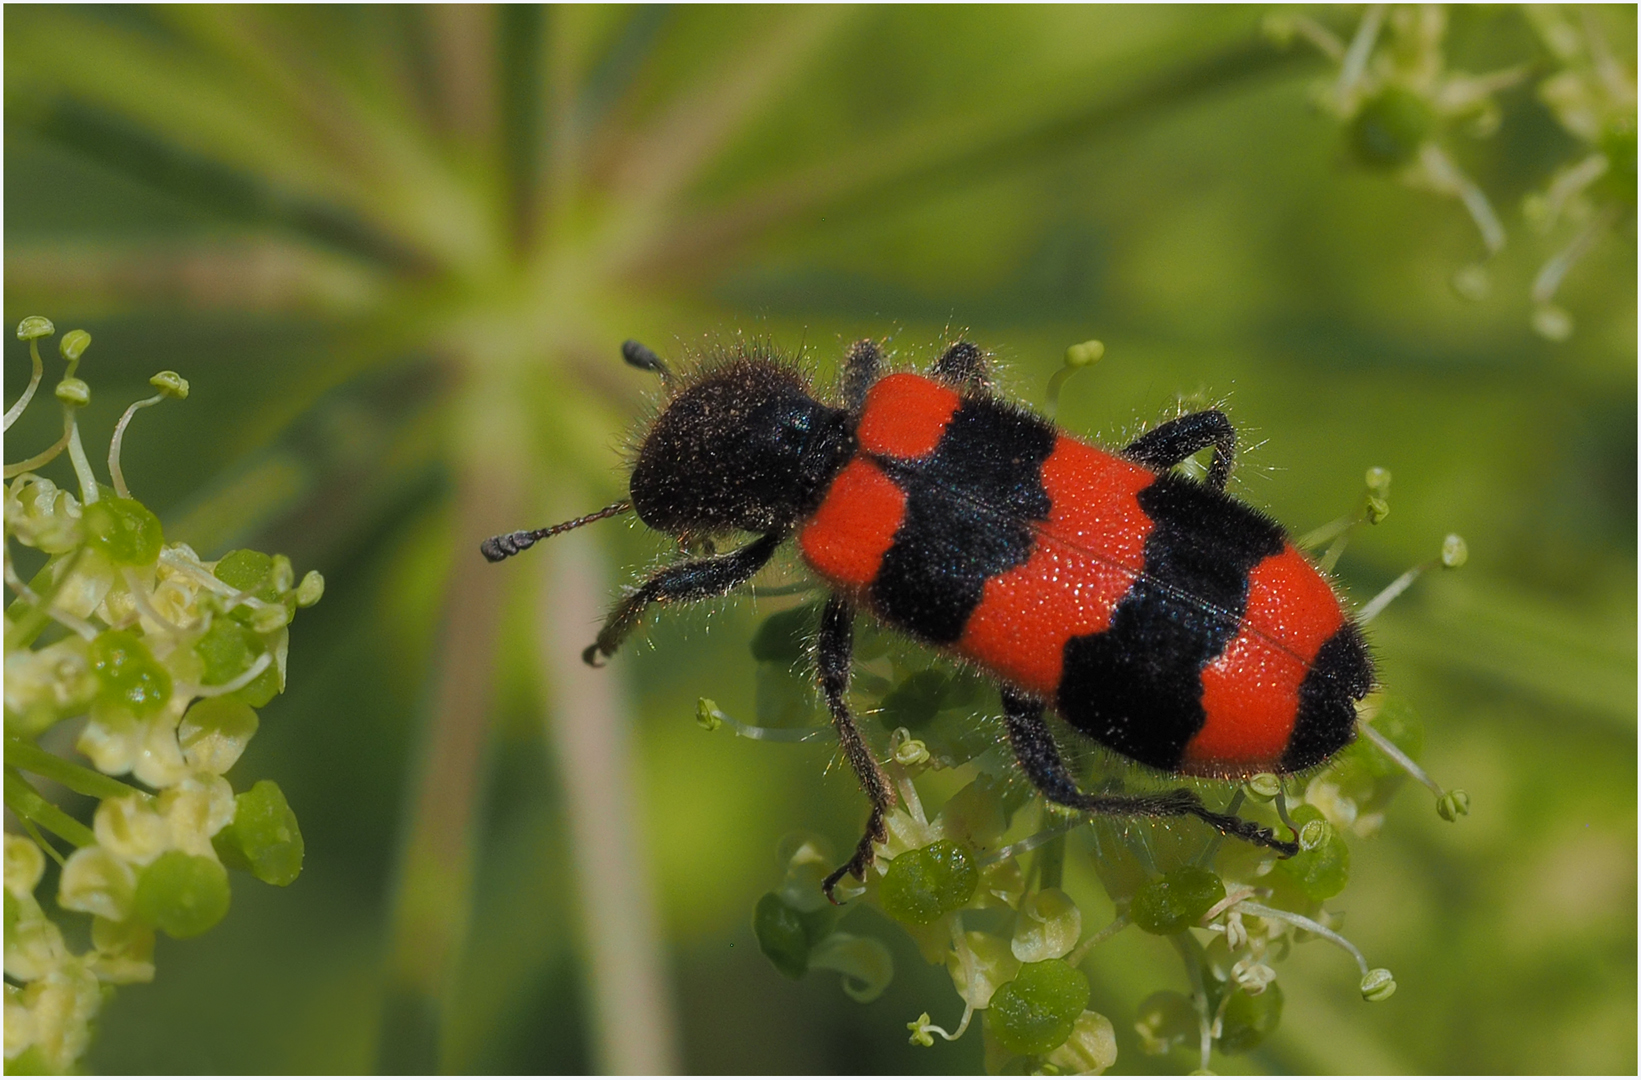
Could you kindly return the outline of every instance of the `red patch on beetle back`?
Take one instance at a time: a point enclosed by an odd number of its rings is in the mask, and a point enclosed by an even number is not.
[[[1336,597],[1324,577],[1289,543],[1282,553],[1266,558],[1250,572],[1248,599],[1242,624],[1222,654],[1202,670],[1204,726],[1186,747],[1182,770],[1201,775],[1247,775],[1276,768],[1289,742],[1298,711],[1300,687],[1319,649],[1342,625],[1344,617]]]
[[[948,423],[961,404],[959,393],[925,377],[898,372],[878,380],[869,390],[857,431],[860,448],[868,453],[903,459],[921,458],[934,451]]]
[[[820,507],[801,528],[798,538],[799,551],[812,568],[835,585],[854,592],[870,586],[905,514],[906,494],[872,461],[857,456],[837,475]]]
[[[1134,497],[1156,479],[1153,472],[1061,434],[1042,468],[1043,483],[1050,500],[1049,518],[1036,526],[1036,542],[1026,563],[989,579],[956,647],[961,654],[985,666],[1019,688],[1053,699],[1061,677],[1065,645],[1070,638],[1107,630],[1114,610],[1144,566],[1144,543],[1153,523]]]

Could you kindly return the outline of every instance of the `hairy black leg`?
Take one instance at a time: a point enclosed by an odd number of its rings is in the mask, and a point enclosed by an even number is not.
[[[846,873],[862,881],[874,857],[873,844],[887,839],[885,816],[894,799],[888,780],[866,744],[845,701],[852,665],[852,631],[855,612],[853,603],[835,593],[824,607],[816,653],[819,678],[844,753],[872,805],[867,826],[850,860],[826,877],[822,886],[828,900],[834,903],[833,889]]]
[[[1235,449],[1235,432],[1227,417],[1218,410],[1206,410],[1182,416],[1156,427],[1125,447],[1123,453],[1137,463],[1160,470],[1170,469],[1204,448],[1212,445],[1215,449],[1207,480],[1212,487],[1223,491],[1230,475]]]
[[[734,551],[721,555],[687,561],[661,570],[624,599],[608,617],[595,642],[583,652],[583,661],[590,665],[599,667],[599,657],[611,657],[640,620],[646,607],[651,603],[688,602],[722,595],[749,579],[770,560],[784,538],[779,533],[770,533]]]
[[[984,390],[990,388],[990,382],[986,355],[976,346],[965,341],[959,341],[948,348],[932,367],[931,374],[936,378],[954,385]]]
[[[1194,816],[1227,835],[1292,856],[1298,853],[1298,843],[1279,841],[1269,829],[1237,817],[1208,810],[1194,792],[1184,789],[1147,795],[1089,795],[1079,790],[1064,764],[1043,719],[1043,704],[1007,689],[1002,694],[1008,734],[1018,762],[1039,791],[1050,801],[1075,809],[1098,814],[1159,817]]]
[[[851,345],[846,355],[840,377],[840,388],[844,407],[852,411],[862,404],[872,384],[878,379],[883,355],[877,344],[869,339],[863,339]]]

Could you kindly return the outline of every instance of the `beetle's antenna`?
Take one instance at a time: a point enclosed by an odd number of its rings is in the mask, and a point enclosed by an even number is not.
[[[628,512],[632,509],[631,501],[620,501],[590,514],[552,526],[536,530],[525,530],[491,537],[480,544],[480,551],[487,560],[494,563],[532,547],[537,542],[600,520]]]
[[[655,352],[637,341],[629,339],[622,344],[621,350],[624,361],[634,367],[657,373],[665,383],[670,383],[673,377],[671,369]]]

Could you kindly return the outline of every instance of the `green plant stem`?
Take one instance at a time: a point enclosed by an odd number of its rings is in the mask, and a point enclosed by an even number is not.
[[[10,766],[57,782],[77,793],[100,799],[120,798],[147,793],[94,770],[67,761],[26,740],[13,736],[6,736],[4,744],[6,761]]]
[[[633,816],[641,804],[630,748],[630,714],[615,671],[595,671],[580,662],[583,627],[598,620],[607,595],[592,538],[582,532],[557,539],[535,609],[541,613],[537,631],[541,667],[548,672],[550,729],[565,795],[583,923],[595,1070],[618,1075],[674,1073],[679,1068],[674,1019],[648,871],[648,854]]]
[[[96,837],[90,829],[47,800],[12,767],[8,765],[4,771],[4,805],[20,818],[36,823],[77,847],[81,848],[96,845]]]
[[[455,519],[464,526],[445,596],[445,623],[431,681],[433,700],[414,768],[406,827],[393,894],[385,1010],[377,1068],[388,1073],[430,1073],[445,1069],[443,1032],[449,996],[466,936],[471,908],[474,820],[484,786],[482,773],[505,578],[476,555],[480,540],[499,531],[496,524],[518,520],[514,469],[470,467],[463,473]]]

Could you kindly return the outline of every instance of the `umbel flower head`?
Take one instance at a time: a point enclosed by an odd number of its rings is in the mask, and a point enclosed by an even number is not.
[[[30,835],[5,835],[5,1071],[71,1072],[84,1054],[105,987],[152,980],[155,931],[181,938],[206,932],[226,915],[230,902],[229,868],[243,869],[269,884],[287,885],[299,874],[304,846],[296,820],[277,785],[265,779],[237,794],[227,776],[258,729],[257,710],[285,687],[289,625],[298,609],[319,601],[324,583],[315,571],[297,581],[288,558],[244,549],[207,562],[185,544],[167,543],[159,519],[130,494],[120,463],[122,442],[135,413],[169,398],[187,398],[188,382],[169,370],[152,378],[157,394],[128,407],[109,441],[109,486],[97,480],[83,447],[77,413],[90,399],[90,386],[75,374],[92,337],[79,329],[63,335],[58,348],[67,368],[54,393],[63,411],[63,436],[43,452],[4,469],[5,581],[14,596],[4,615],[6,806]],[[56,906],[90,918],[90,950],[76,955],[36,898],[49,858],[58,863]],[[55,332],[49,320],[31,316],[17,330],[32,352],[33,379],[4,417],[7,429],[28,406],[45,373],[38,342]],[[41,796],[24,774],[43,777],[100,800],[88,827]],[[58,724],[85,718],[76,746],[94,770],[48,753],[35,740]],[[66,490],[37,472],[67,452],[79,491]],[[31,552],[26,582],[13,562],[13,542]],[[69,847],[60,852],[46,832]]]

